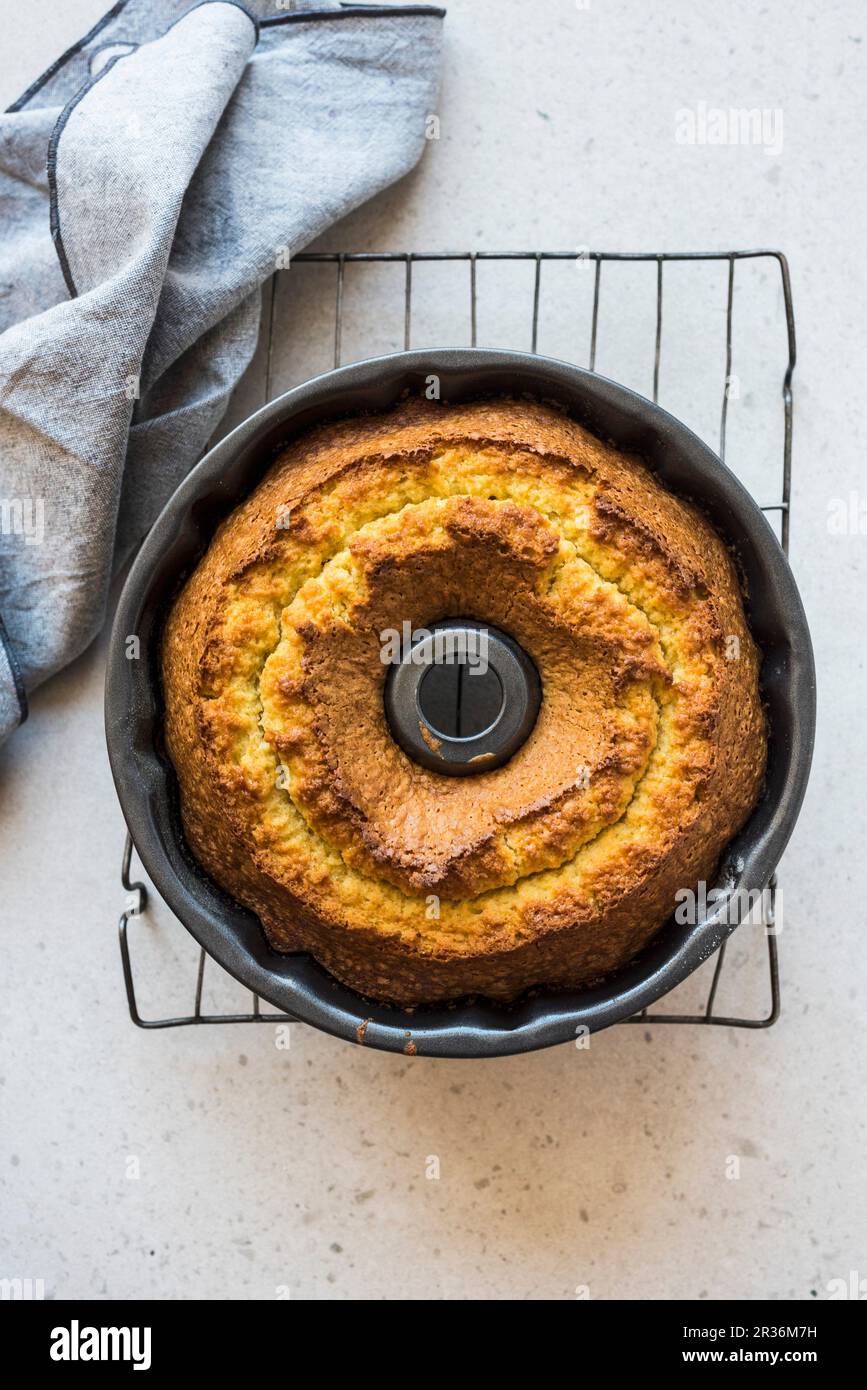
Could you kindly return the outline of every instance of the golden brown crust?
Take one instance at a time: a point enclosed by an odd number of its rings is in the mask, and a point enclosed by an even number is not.
[[[178,774],[186,835],[195,854],[216,879],[260,916],[271,941],[280,950],[309,950],[342,981],[373,997],[409,1004],[476,993],[508,999],[539,982],[571,986],[628,961],[672,912],[676,890],[712,877],[721,850],[753,808],[765,768],[765,728],[758,691],[758,655],[745,623],[734,567],[724,545],[697,511],[662,488],[650,472],[548,406],[504,400],[451,407],[413,400],[387,414],[321,427],[287,448],[252,495],[225,522],[171,610],[163,647],[167,745]],[[467,778],[444,777],[413,763],[391,739],[383,712],[382,633],[467,615],[507,630],[533,656],[543,681],[543,704],[532,736],[505,766]]]

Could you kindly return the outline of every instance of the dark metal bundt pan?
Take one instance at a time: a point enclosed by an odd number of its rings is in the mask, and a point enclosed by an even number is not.
[[[220,520],[254,487],[280,449],[301,431],[327,419],[390,408],[408,391],[422,391],[432,374],[440,378],[442,399],[453,402],[501,394],[530,395],[562,405],[590,431],[642,456],[671,489],[697,501],[735,548],[747,583],[749,624],[765,656],[760,677],[771,729],[766,791],[747,824],[728,848],[720,870],[719,885],[750,891],[765,889],[794,827],[807,783],[815,724],[815,678],[810,638],[801,601],[785,556],[765,517],[738,480],[690,430],[664,411],[620,385],[565,363],[524,353],[475,349],[405,352],[341,368],[301,385],[265,406],[212,449],[175,492],[140,549],[121,595],[111,638],[106,685],[106,723],[110,761],[121,805],[139,855],[156,887],[193,936],[226,970],[272,1005],[339,1037],[356,1042],[361,1023],[365,1045],[402,1053],[410,1035],[419,1056],[486,1057],[528,1051],[573,1039],[582,1024],[594,1031],[626,1019],[664,995],[706,960],[733,930],[722,908],[692,927],[669,922],[635,961],[594,987],[565,992],[535,991],[510,1007],[479,999],[406,1011],[368,1001],[340,984],[306,954],[282,955],[270,949],[258,919],[228,896],[197,866],[185,844],[179,817],[175,774],[162,749],[158,646],[164,614],[182,578],[197,563]],[[141,638],[141,660],[127,659],[127,637]]]

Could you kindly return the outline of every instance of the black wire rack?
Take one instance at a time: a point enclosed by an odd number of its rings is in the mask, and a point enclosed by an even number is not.
[[[471,347],[479,343],[479,264],[488,263],[529,262],[532,270],[530,348],[538,351],[543,268],[549,262],[582,262],[592,271],[592,307],[590,311],[588,367],[596,368],[604,264],[617,262],[646,264],[655,276],[655,320],[652,398],[658,402],[663,346],[665,267],[674,263],[723,263],[725,278],[724,378],[721,387],[717,451],[725,459],[732,365],[736,267],[743,262],[761,262],[778,276],[785,322],[786,348],[781,360],[782,456],[778,501],[759,501],[763,511],[778,514],[780,542],[788,554],[789,542],[793,413],[792,380],[796,359],[795,325],[789,271],[785,255],[775,250],[664,252],[606,252],[583,249],[578,251],[456,252],[313,252],[296,255],[291,266],[333,266],[333,366],[343,364],[347,266],[369,266],[385,263],[403,267],[402,320],[403,347],[407,350],[413,345],[413,271],[420,265],[459,263],[467,266],[466,309]],[[292,1015],[266,1007],[254,993],[250,1010],[242,1012],[207,1013],[202,1009],[207,953],[200,947],[192,1013],[170,1017],[145,1018],[139,1011],[130,939],[130,923],[145,913],[149,897],[145,884],[132,878],[133,841],[127,832],[120,878],[128,899],[119,919],[120,949],[130,1017],[139,1028],[154,1029],[205,1024],[292,1022]],[[777,931],[777,880],[775,874],[761,900],[761,932],[752,932],[752,940],[763,939],[770,1002],[760,1016],[733,1016],[715,1011],[726,961],[728,941],[719,948],[703,1008],[687,1014],[647,1008],[625,1022],[636,1024],[690,1024],[762,1029],[776,1023],[780,1012],[780,988]],[[273,397],[279,279],[287,270],[281,268],[272,276],[265,298],[264,399]],[[210,967],[225,974],[213,960]]]

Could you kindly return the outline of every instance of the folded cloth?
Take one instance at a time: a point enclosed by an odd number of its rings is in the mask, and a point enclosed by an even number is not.
[[[256,347],[262,283],[328,225],[411,169],[424,147],[427,116],[437,107],[442,10],[427,6],[286,5],[248,5],[212,0],[187,8],[170,0],[121,0],[88,35],[54,64],[0,119],[0,679],[0,740],[26,716],[26,693],[80,653],[103,624],[112,570],[142,537],[170,494],[203,451]]]

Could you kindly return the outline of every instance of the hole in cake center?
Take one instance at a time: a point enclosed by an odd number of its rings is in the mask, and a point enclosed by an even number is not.
[[[501,715],[504,699],[502,682],[492,665],[483,670],[475,668],[464,660],[459,659],[450,664],[434,664],[427,668],[419,685],[417,697],[420,711],[432,731],[440,737],[454,739],[475,738],[493,727]]]
[[[393,738],[413,760],[434,771],[451,776],[480,775],[501,766],[521,747],[533,729],[543,695],[537,669],[527,652],[505,632],[471,619],[447,619],[428,629],[413,630],[411,641],[403,646],[398,660],[393,655],[384,688],[385,715]]]

